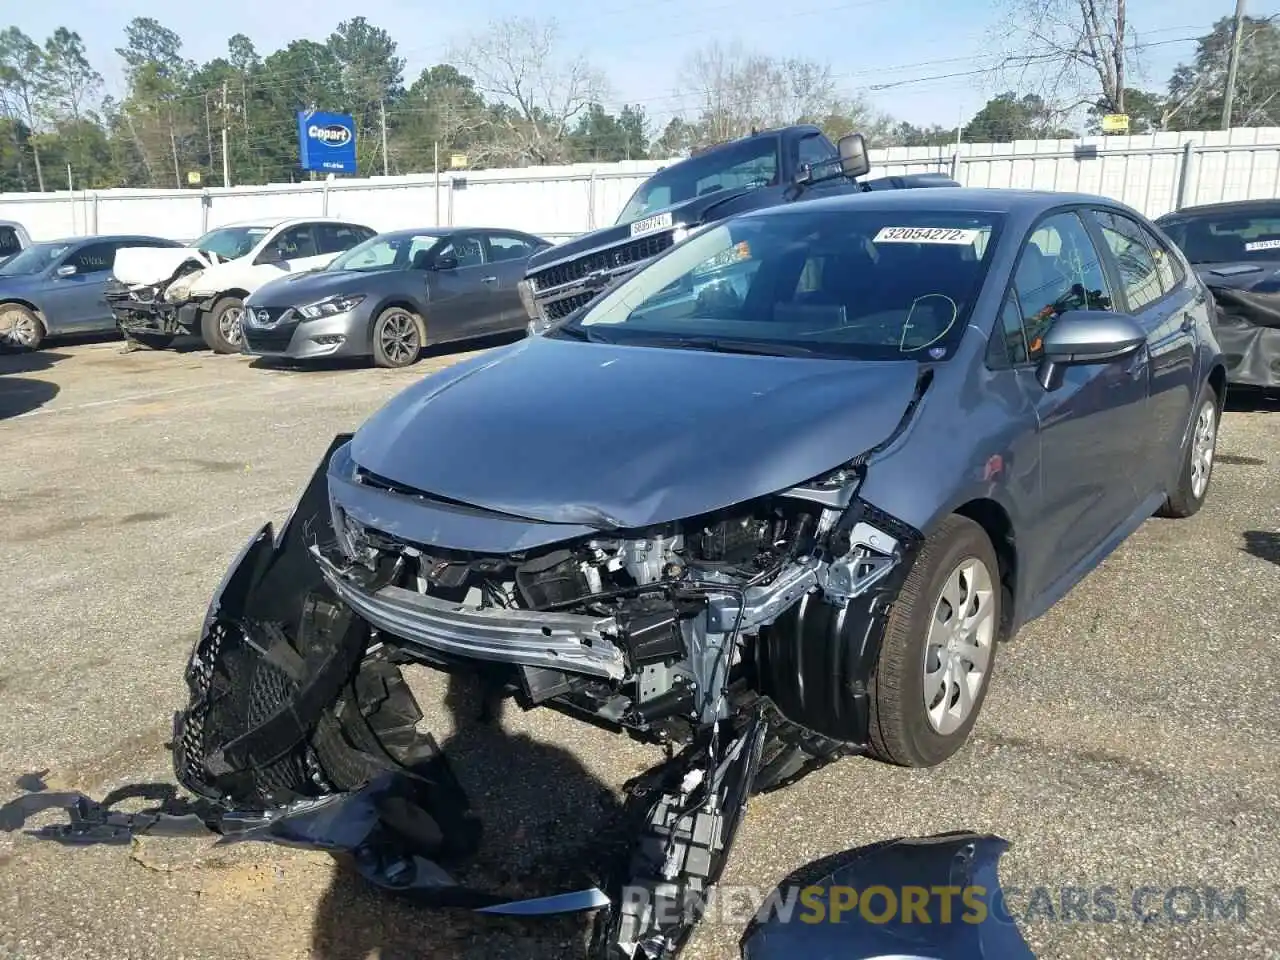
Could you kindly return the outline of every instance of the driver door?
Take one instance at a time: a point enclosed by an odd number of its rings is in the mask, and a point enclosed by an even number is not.
[[[1111,540],[1137,509],[1140,498],[1136,477],[1144,446],[1149,370],[1147,349],[1110,362],[1066,366],[1060,387],[1046,391],[1037,378],[1044,334],[1065,314],[1079,310],[1117,310],[1111,281],[1088,230],[1076,211],[1063,211],[1043,219],[1025,241],[1001,315],[1010,361],[1036,414],[1040,446],[1041,497],[1029,537],[1049,548],[1029,551],[1029,586],[1037,595],[1055,600],[1078,576],[1096,550]]]
[[[433,340],[458,339],[485,334],[502,327],[501,302],[495,291],[497,276],[488,260],[483,235],[463,232],[454,234],[436,251],[428,277],[428,336]]]

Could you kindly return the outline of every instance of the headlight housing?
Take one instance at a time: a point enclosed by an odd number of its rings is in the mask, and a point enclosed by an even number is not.
[[[519,298],[524,309],[531,320],[538,321],[542,319],[541,312],[537,305],[532,282],[527,278],[519,281],[517,287]]]
[[[345,313],[353,309],[365,299],[365,295],[353,295],[339,294],[298,308],[297,312],[306,319],[318,319]]]
[[[163,297],[167,302],[177,302],[189,298],[191,289],[195,282],[202,277],[204,270],[198,269],[182,276],[171,284],[164,292]]]

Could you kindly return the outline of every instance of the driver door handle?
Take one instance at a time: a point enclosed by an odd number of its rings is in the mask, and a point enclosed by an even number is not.
[[[488,276],[480,279],[482,283],[492,283],[497,281],[497,276]]]

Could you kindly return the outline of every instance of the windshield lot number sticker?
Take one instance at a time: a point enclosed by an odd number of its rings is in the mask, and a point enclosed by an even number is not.
[[[673,225],[673,217],[671,212],[660,214],[632,223],[630,229],[630,235],[633,237],[668,228]]]
[[[927,227],[883,227],[873,239],[873,243],[922,243],[960,245],[971,245],[977,241],[982,231],[978,229],[970,229]]]
[[[1280,240],[1267,240],[1250,242],[1245,244],[1245,251],[1252,252],[1261,250],[1280,249]]]

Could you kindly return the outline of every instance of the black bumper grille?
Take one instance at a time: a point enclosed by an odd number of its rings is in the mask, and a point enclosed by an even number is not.
[[[246,346],[251,350],[258,350],[276,352],[284,352],[289,348],[297,323],[289,323],[265,330],[251,328],[246,325],[242,330]]]
[[[559,264],[539,272],[531,273],[530,278],[537,292],[577,281],[599,271],[608,271],[640,263],[662,252],[673,244],[673,232],[667,231],[642,237],[620,245],[588,253],[577,260]]]
[[[594,290],[563,298],[544,305],[544,312],[549,320],[559,320],[593,300],[599,292]]]

